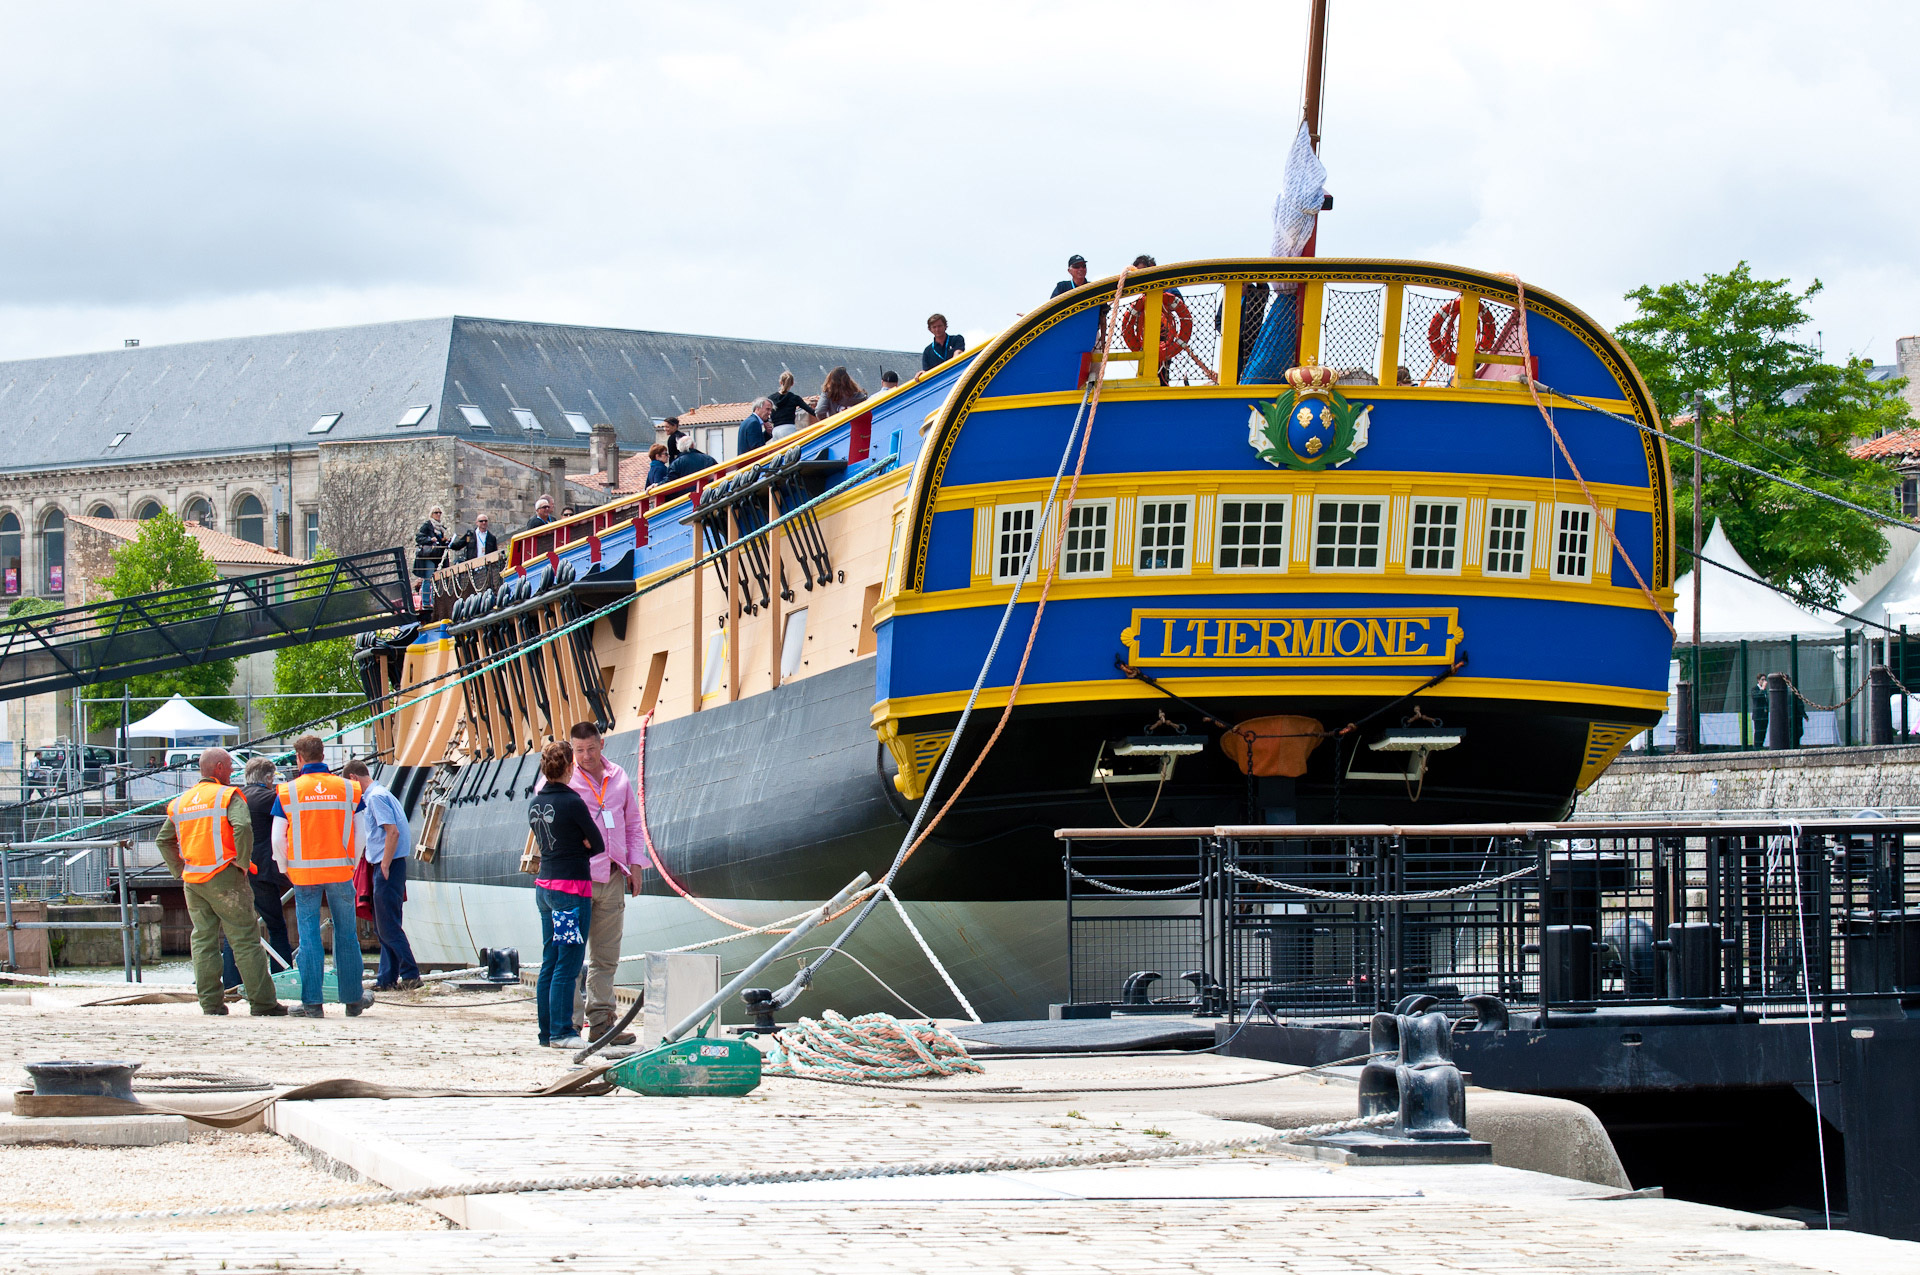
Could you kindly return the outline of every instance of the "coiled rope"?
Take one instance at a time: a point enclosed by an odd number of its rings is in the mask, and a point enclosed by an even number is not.
[[[763,1073],[782,1076],[875,1081],[914,1079],[983,1072],[983,1068],[970,1057],[964,1044],[953,1033],[933,1023],[906,1023],[886,1013],[869,1013],[850,1019],[829,1008],[819,1020],[803,1017],[771,1038],[774,1048],[763,1066]]]
[[[611,1174],[537,1178],[480,1180],[433,1187],[281,1202],[121,1212],[25,1214],[0,1214],[0,1228],[178,1220],[314,1211],[473,1196],[561,1191],[667,1188],[700,1188],[994,1173],[1154,1161],[1276,1148],[1288,1142],[1385,1125],[1397,1119],[1396,1112],[1303,1126],[1270,1135],[1178,1143],[1157,1147],[1086,1153],[925,1162],[891,1165],[758,1172],[663,1174]]]

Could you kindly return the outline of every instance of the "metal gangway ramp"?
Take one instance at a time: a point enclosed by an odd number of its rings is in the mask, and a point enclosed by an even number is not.
[[[404,549],[394,548],[282,568],[0,621],[0,700],[8,700],[389,627],[412,619],[411,581]]]

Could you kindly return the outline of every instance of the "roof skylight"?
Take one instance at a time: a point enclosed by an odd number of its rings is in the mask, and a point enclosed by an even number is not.
[[[116,448],[124,442],[130,435],[130,431],[120,431],[115,434],[109,445],[110,448]]]
[[[544,434],[544,430],[533,411],[529,409],[519,408],[513,408],[512,413],[524,431]]]
[[[342,417],[343,413],[335,412],[320,417],[309,429],[309,434],[321,434],[329,432]]]
[[[418,426],[431,409],[431,405],[417,405],[407,407],[400,416],[397,425],[402,428]]]
[[[493,432],[493,426],[480,407],[470,404],[460,404],[459,409],[469,425],[476,432]]]
[[[591,434],[592,427],[584,415],[577,412],[565,412],[564,416],[574,433],[584,435]]]

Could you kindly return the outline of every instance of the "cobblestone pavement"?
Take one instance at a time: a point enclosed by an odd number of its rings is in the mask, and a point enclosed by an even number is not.
[[[1533,1275],[1698,1271],[1880,1275],[1920,1271],[1920,1245],[1801,1230],[1794,1223],[1670,1201],[1598,1198],[1607,1188],[1503,1168],[1331,1168],[1284,1155],[1245,1154],[1086,1170],[806,1186],[547,1193],[510,1197],[516,1231],[444,1231],[437,1215],[415,1205],[387,1214],[323,1211],[257,1220],[300,1232],[216,1220],[185,1228],[10,1229],[0,1237],[5,1269],[42,1272],[350,1271],[472,1275],[540,1270],[691,1272],[772,1263],[789,1272],[1158,1271]],[[289,1104],[280,1123],[305,1128],[316,1152],[355,1164],[386,1185],[570,1172],[808,1167],[1141,1147],[1257,1131],[1186,1109],[1203,1089],[1162,1089],[1130,1094],[910,1095],[772,1081],[747,1100],[493,1099]],[[526,1089],[569,1071],[566,1057],[534,1047],[528,1004],[381,1006],[361,1018],[302,1021],[202,1017],[194,1006],[62,1007],[0,1005],[0,1067],[50,1057],[123,1057],[162,1067],[251,1074],[286,1083],[346,1075],[401,1084]],[[0,1156],[4,1211],[72,1207],[105,1181],[118,1209],[190,1183],[214,1198],[263,1201],[365,1190],[292,1161],[294,1146],[255,1135],[203,1135],[188,1143],[123,1151],[20,1147]],[[937,1088],[1210,1084],[1277,1070],[1243,1059],[1196,1058],[988,1061],[988,1075],[957,1078]],[[1223,1092],[1293,1090],[1307,1082],[1285,1080]]]

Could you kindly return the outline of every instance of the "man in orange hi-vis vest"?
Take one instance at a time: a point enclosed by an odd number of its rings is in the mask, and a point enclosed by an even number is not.
[[[289,1012],[295,1017],[324,1017],[323,951],[319,910],[324,902],[333,919],[336,991],[349,1018],[372,1006],[372,996],[363,996],[364,965],[359,943],[352,878],[357,861],[353,814],[361,795],[359,785],[331,772],[324,762],[324,747],[319,737],[309,734],[295,739],[293,747],[299,771],[291,782],[280,784],[272,812],[272,842],[275,858],[294,885],[298,942],[296,962],[302,984],[301,1006]]]
[[[231,786],[233,759],[224,749],[205,749],[199,760],[200,781],[167,804],[167,820],[157,836],[158,848],[173,874],[183,881],[183,893],[192,924],[191,951],[197,995],[204,1014],[226,1015],[220,946],[223,931],[234,954],[253,1016],[268,1016],[288,1013],[279,1002],[260,943],[248,877],[252,869],[253,831],[249,810],[240,789]]]

